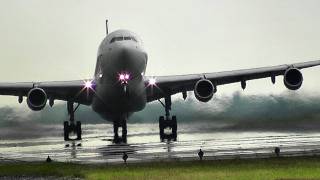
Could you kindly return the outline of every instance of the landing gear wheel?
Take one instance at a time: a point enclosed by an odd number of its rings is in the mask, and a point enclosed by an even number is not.
[[[171,140],[176,141],[177,139],[177,121],[176,116],[172,116],[172,118],[170,119],[167,118],[165,121],[164,116],[160,116],[159,119],[159,127],[160,133],[159,131],[160,136],[160,140],[163,142],[165,140]],[[171,133],[169,134],[164,133],[165,128],[169,128],[171,129]]]
[[[69,137],[69,122],[68,121],[64,121],[64,140],[66,141],[70,140]]]
[[[79,121],[75,122],[74,114],[76,110],[77,110],[80,105],[79,103],[76,107],[75,109],[74,106],[74,102],[70,101],[68,101],[67,104],[67,108],[69,116],[69,121],[64,121],[64,139],[65,141],[74,140],[80,140],[82,139],[82,135],[81,122]],[[74,139],[70,139],[70,133],[74,133],[76,136],[76,138]]]
[[[159,131],[160,136],[160,140],[163,141],[164,141],[164,116],[160,116],[159,119],[159,127],[160,133]]]
[[[83,138],[81,137],[82,135],[81,122],[79,121],[78,120],[75,126],[72,122],[70,125],[68,121],[65,121],[64,124],[64,140],[67,141],[71,140],[70,137],[70,133],[75,133],[76,135],[76,139],[72,139],[75,140],[80,140]]]
[[[122,140],[125,144],[127,141],[127,125],[126,120],[124,120],[122,126]]]
[[[114,121],[113,123],[114,133],[114,137],[113,142],[117,144],[120,143],[127,143],[127,119],[125,118],[121,119],[119,119]],[[118,132],[118,128],[121,127],[122,129],[122,133],[121,137],[119,137]]]
[[[177,139],[177,120],[176,116],[172,116],[172,121],[171,119],[172,127],[171,125],[172,131],[172,137],[175,142]]]
[[[164,97],[165,103],[158,99],[158,100],[162,105],[165,109],[165,118],[164,116],[160,116],[159,119],[159,127],[160,133],[159,131],[160,136],[160,140],[163,142],[165,140],[171,141],[170,140],[176,141],[177,139],[177,120],[176,116],[170,116],[171,104],[172,104],[170,95],[168,95]],[[171,133],[165,133],[164,129],[169,128],[171,129]],[[167,93],[170,94],[170,92]]]
[[[77,121],[76,126],[76,128],[77,140],[81,140],[83,138],[81,137],[82,135],[81,122],[79,121]]]

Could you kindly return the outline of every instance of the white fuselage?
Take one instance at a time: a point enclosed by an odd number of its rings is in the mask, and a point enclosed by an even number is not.
[[[116,121],[119,119],[127,117],[134,112],[142,110],[145,106],[147,101],[144,80],[144,75],[147,63],[147,55],[143,48],[139,39],[134,33],[126,30],[118,30],[108,35],[101,43],[98,51],[94,82],[95,82],[95,95],[92,101],[92,109],[106,119],[112,121]]]

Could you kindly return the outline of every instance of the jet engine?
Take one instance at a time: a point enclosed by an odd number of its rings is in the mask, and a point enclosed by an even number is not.
[[[27,95],[27,103],[30,109],[37,111],[41,110],[45,107],[47,100],[47,95],[43,89],[39,88],[34,88],[30,90]]]
[[[212,99],[213,95],[216,91],[216,88],[210,80],[204,79],[202,79],[197,82],[196,83],[194,88],[194,92],[196,99],[202,102],[207,102]]]
[[[300,88],[302,84],[303,80],[303,76],[299,69],[295,68],[290,68],[286,70],[284,74],[284,83],[287,88],[291,90],[296,90]]]

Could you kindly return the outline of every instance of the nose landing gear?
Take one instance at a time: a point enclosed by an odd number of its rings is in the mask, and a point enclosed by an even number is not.
[[[75,103],[67,101],[67,106],[69,117],[69,122],[67,121],[64,122],[64,139],[65,141],[74,140],[80,140],[82,139],[81,135],[82,136],[81,122],[79,121],[78,120],[75,124],[74,118],[74,114],[75,112],[78,108],[80,104],[79,103],[75,109],[74,108],[74,104]],[[72,133],[76,134],[76,139],[70,139],[70,133]]]
[[[164,118],[164,116],[160,116],[159,119],[159,127],[160,133],[159,131],[160,136],[160,140],[163,142],[165,140],[171,140],[176,141],[177,139],[177,120],[176,116],[174,116],[170,117],[171,104],[171,96],[167,96],[166,98],[165,96],[165,103],[162,103],[159,99],[159,101],[163,106],[165,109],[166,114]],[[168,133],[164,131],[167,129],[171,130],[172,131]]]
[[[126,143],[127,141],[127,120],[128,119],[124,118],[118,121],[114,121],[113,123],[114,133],[114,138],[113,142],[116,143],[122,143],[120,142]],[[122,135],[120,138],[118,132],[119,127],[123,128],[122,129]]]

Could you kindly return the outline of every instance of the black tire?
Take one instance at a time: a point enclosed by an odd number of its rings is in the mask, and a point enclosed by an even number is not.
[[[127,127],[125,124],[123,128],[122,126],[123,130],[122,128],[122,140],[125,144],[127,141]]]
[[[64,121],[64,140],[67,141],[69,140],[69,125],[68,121]]]
[[[177,120],[176,116],[172,116],[172,136],[174,141],[178,140],[177,139]]]
[[[172,116],[172,131],[176,133],[177,131],[177,120],[176,116]]]
[[[76,128],[77,140],[81,140],[83,138],[81,137],[82,135],[81,122],[79,121],[77,121],[76,124]]]
[[[177,132],[175,131],[176,132],[172,132],[172,135],[173,141],[177,141]]]
[[[159,130],[160,132],[159,131],[161,141],[163,141],[164,137],[164,116],[160,116],[159,119]]]
[[[163,127],[164,123],[164,116],[160,116],[159,119],[159,128]]]
[[[125,139],[127,138],[127,130],[122,130],[122,138]]]

